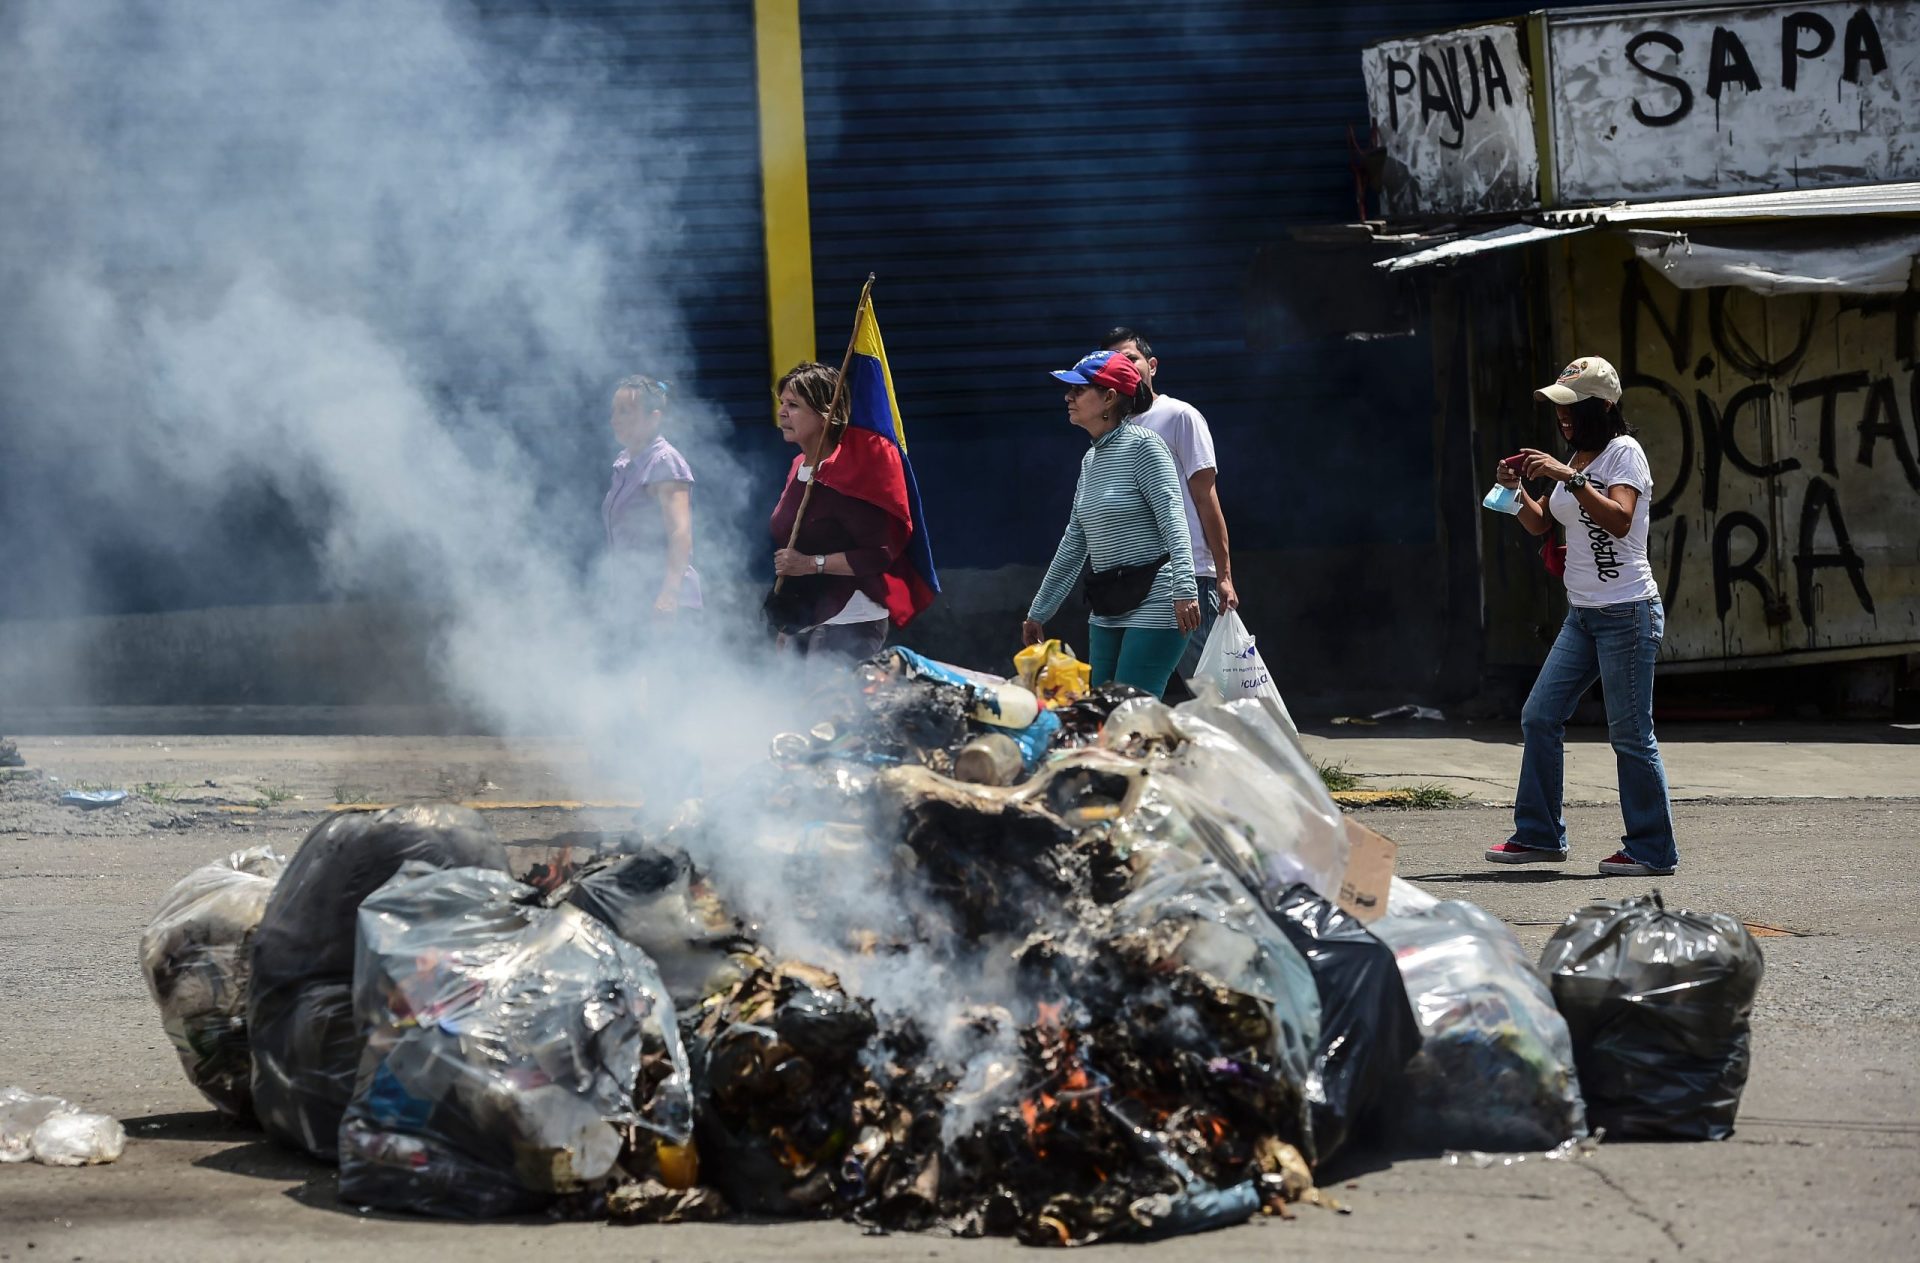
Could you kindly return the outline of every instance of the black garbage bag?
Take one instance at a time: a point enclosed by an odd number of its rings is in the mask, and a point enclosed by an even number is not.
[[[689,1011],[707,996],[740,982],[752,968],[756,948],[706,880],[682,851],[643,847],[579,874],[557,897],[603,922],[624,940],[642,949],[653,961],[677,1005]]]
[[[1083,747],[1097,744],[1101,730],[1113,711],[1124,702],[1148,696],[1144,691],[1123,683],[1112,682],[1095,687],[1085,695],[1056,711],[1062,724],[1059,744],[1070,747]]]
[[[1736,917],[1667,909],[1656,893],[1618,901],[1597,901],[1571,915],[1548,942],[1539,963],[1572,1036],[1577,1067],[1590,1122],[1615,1138],[1725,1139],[1730,1136],[1750,1065],[1750,1015],[1764,968],[1760,946]]]
[[[1321,1005],[1321,1026],[1306,1088],[1313,1126],[1313,1162],[1320,1165],[1351,1140],[1360,1139],[1373,1112],[1394,1094],[1404,1068],[1421,1046],[1421,1031],[1410,1006],[1393,951],[1367,930],[1365,925],[1302,883],[1287,888],[1270,912],[1290,942],[1304,955],[1313,974]]]
[[[544,1210],[560,1196],[609,1188],[624,1177],[618,1165],[630,1133],[647,1154],[688,1145],[692,1128],[689,1076],[673,1005],[645,953],[575,906],[541,907],[539,892],[495,871],[471,868],[441,869],[409,863],[361,905],[354,991],[355,1014],[369,1038],[340,1134],[340,1197],[346,1203],[467,1219]]]
[[[337,1162],[339,1121],[352,1093],[364,1039],[353,1013],[352,996],[356,920],[360,902],[386,882],[406,861],[419,860],[439,868],[474,867],[508,872],[506,851],[475,812],[449,804],[425,804],[331,817],[311,831],[283,873],[252,940],[251,988],[247,1000],[247,1027],[251,1042],[253,1106],[268,1136],[329,1162]]]

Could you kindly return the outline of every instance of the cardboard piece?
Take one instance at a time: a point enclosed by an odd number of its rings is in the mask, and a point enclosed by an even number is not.
[[[1384,914],[1387,907],[1397,848],[1393,841],[1348,817],[1344,821],[1349,849],[1349,858],[1341,883],[1337,902],[1342,909],[1364,923],[1370,923]]]

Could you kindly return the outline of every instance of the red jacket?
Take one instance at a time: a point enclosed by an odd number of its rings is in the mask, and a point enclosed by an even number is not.
[[[884,609],[888,604],[884,577],[904,551],[910,534],[905,524],[877,506],[819,484],[814,486],[794,549],[806,555],[846,554],[852,576],[828,574],[788,577],[782,589],[812,613],[808,621],[813,625],[826,622],[843,609],[856,590]],[[785,548],[808,484],[795,477],[802,458],[796,457],[769,524],[775,548]]]

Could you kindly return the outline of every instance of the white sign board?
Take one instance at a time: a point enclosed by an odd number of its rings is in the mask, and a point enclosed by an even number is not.
[[[1386,156],[1384,179],[1385,211],[1390,215],[1478,213],[1518,209],[1537,205],[1538,161],[1529,71],[1522,60],[1516,26],[1495,25],[1461,29],[1419,39],[1385,41],[1363,50],[1363,69],[1373,123]]]
[[[1920,3],[1891,0],[1880,3],[1763,4],[1665,11],[1579,11],[1548,15],[1556,185],[1560,204],[1600,203],[1920,179]]]

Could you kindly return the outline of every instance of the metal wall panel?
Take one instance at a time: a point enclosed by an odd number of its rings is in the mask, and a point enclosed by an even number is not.
[[[1768,298],[1739,288],[1679,291],[1636,257],[1622,236],[1595,232],[1567,245],[1565,279],[1557,294],[1556,340],[1564,357],[1591,351],[1615,356],[1626,391],[1622,405],[1648,451],[1657,486],[1649,553],[1669,611],[1663,659],[1678,662],[1810,660],[1920,642],[1920,373],[1915,369],[1920,290],[1894,296],[1794,295]]]
[[[1874,3],[1798,0],[1791,3],[1694,6],[1638,5],[1548,13],[1551,119],[1558,191],[1563,203],[1598,203],[1907,180],[1920,176],[1920,149],[1913,144],[1920,111],[1913,87],[1920,74],[1920,7],[1907,0]]]
[[[608,242],[613,292],[633,299],[613,312],[615,341],[636,348],[630,371],[671,372],[736,418],[768,416],[766,313],[752,0],[464,0],[447,8],[449,22],[503,55],[486,61],[497,91],[578,113],[564,130],[572,162],[611,165],[640,198],[663,197],[662,214],[677,225],[670,252],[657,239]],[[103,520],[87,538],[57,530],[43,548],[19,545],[51,521],[96,519],[96,483],[63,447],[5,415],[35,401],[0,397],[0,536],[16,545],[0,575],[0,619],[83,612],[110,614],[313,600],[325,595],[316,540],[276,490],[240,483],[218,503],[183,514],[180,491],[156,474],[124,509],[124,522]],[[602,383],[581,383],[577,407],[564,397],[544,414],[509,419],[541,465],[525,472],[529,484],[554,507],[555,525],[586,549],[596,546],[608,455]],[[537,377],[553,366],[473,354],[451,339],[440,348],[445,369],[473,399],[498,398],[500,385]],[[327,114],[326,91],[349,91],[359,67],[329,66],[270,103],[236,100],[231,108]],[[166,235],[157,233],[140,266],[164,277]],[[672,331],[653,327],[662,288],[677,311]],[[640,348],[677,345],[675,364],[642,361]],[[270,164],[244,153],[240,178],[262,179]],[[137,47],[143,31],[132,21],[115,36]],[[150,525],[158,519],[181,524],[156,536]],[[273,21],[236,11],[233,22]],[[391,300],[403,312],[409,308],[404,292]]]
[[[597,139],[621,135],[620,121],[630,119],[629,142],[581,158],[626,165],[637,194],[671,188],[666,210],[676,229],[676,249],[664,257],[653,242],[614,243],[616,268],[628,272],[631,287],[666,288],[678,304],[693,363],[687,385],[737,418],[767,416],[767,334],[752,0],[473,0],[488,38],[522,52],[522,86],[536,93],[546,77],[562,77],[578,100],[581,83],[598,85],[587,96],[598,116],[587,128]],[[655,341],[637,303],[626,314],[636,346]]]
[[[1519,21],[1470,27],[1423,38],[1384,41],[1365,50],[1363,65],[1372,116],[1386,154],[1383,178],[1388,218],[1428,214],[1478,215],[1536,207],[1540,204],[1539,159],[1534,110],[1535,86],[1527,58],[1528,32],[1525,24]]]
[[[1432,541],[1431,445],[1408,439],[1407,415],[1430,411],[1430,367],[1419,339],[1361,343],[1325,337],[1308,311],[1284,314],[1278,334],[1258,347],[1249,335],[1247,284],[1256,249],[1294,224],[1351,222],[1356,216],[1346,128],[1365,134],[1368,114],[1358,52],[1371,40],[1511,13],[1511,5],[1458,3],[1280,4],[1241,0],[1201,4],[906,0],[883,8],[848,0],[802,2],[817,314],[821,358],[838,356],[861,282],[869,271],[941,564],[989,567],[1045,560],[1058,537],[1084,439],[1069,427],[1049,370],[1069,364],[1115,322],[1147,332],[1162,360],[1160,386],[1206,412],[1221,452],[1221,490],[1236,550]]]

